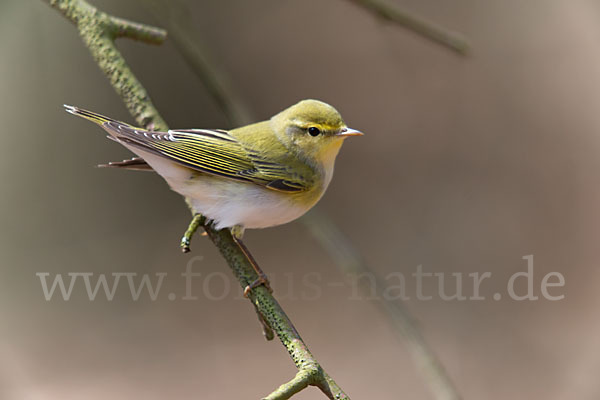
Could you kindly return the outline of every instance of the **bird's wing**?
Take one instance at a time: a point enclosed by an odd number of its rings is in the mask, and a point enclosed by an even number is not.
[[[202,129],[176,130],[165,132],[150,131],[133,126],[78,107],[65,105],[66,111],[89,120],[101,126],[110,133],[109,138],[119,142],[137,147],[171,160],[192,169],[237,180],[252,182],[270,189],[290,193],[305,191],[311,186],[311,182],[302,175],[292,170],[284,164],[266,160],[257,153],[244,147],[237,139],[224,130],[206,130]],[[107,166],[132,167],[134,163],[139,168],[146,168],[142,163],[138,164],[138,158],[130,160]]]
[[[308,189],[307,182],[284,165],[266,160],[258,154],[245,148],[237,139],[224,130],[193,129],[187,130],[171,130],[167,132],[159,132],[149,131],[112,120],[102,123],[103,127],[111,133],[116,140],[154,153],[192,169],[233,179],[252,182],[270,189],[290,193],[303,191]]]

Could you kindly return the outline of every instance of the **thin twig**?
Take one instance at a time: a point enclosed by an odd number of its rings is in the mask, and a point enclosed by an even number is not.
[[[229,83],[220,71],[214,68],[211,60],[204,56],[208,53],[204,51],[200,52],[191,50],[201,45],[185,34],[181,27],[176,24],[170,25],[170,31],[174,46],[184,58],[193,71],[204,85],[232,125],[237,126],[247,124],[251,119],[251,115],[231,88]]]
[[[349,0],[364,8],[377,16],[411,30],[416,33],[445,46],[460,54],[464,55],[468,53],[470,47],[468,41],[461,34],[446,29],[432,22],[425,20],[382,0]]]
[[[199,35],[190,17],[190,11],[187,6],[178,0],[167,2],[155,0],[140,0],[140,5],[148,7],[158,20],[163,21],[167,24],[171,40],[175,47],[193,72],[204,85],[232,126],[240,126],[248,124],[253,121],[252,113],[233,88],[227,75],[221,72],[202,42],[197,39]]]
[[[152,104],[142,85],[135,77],[112,42],[118,35],[113,34],[117,24],[130,37],[134,37],[135,25],[126,25],[126,20],[120,20],[115,24],[113,18],[91,6],[85,0],[44,0],[77,25],[81,36],[100,67],[107,75],[113,87],[126,103],[131,113],[140,124],[153,126],[164,131],[169,128]],[[295,384],[289,389],[278,389],[279,393],[277,399],[286,399],[297,393],[298,385],[305,387],[309,385],[318,386],[329,399],[350,399],[323,370],[306,346],[293,325],[279,304],[265,287],[260,286],[250,291],[249,298],[268,325],[277,335],[288,351],[298,370],[298,374],[294,380]],[[243,288],[258,278],[251,263],[234,241],[228,229],[217,231],[203,220],[202,225],[225,259]],[[144,27],[144,33],[140,33],[140,37],[146,37],[148,32]]]
[[[110,18],[114,29],[115,38],[123,37],[141,41],[146,43],[159,45],[163,43],[167,36],[167,32],[163,29],[146,25],[111,16]]]

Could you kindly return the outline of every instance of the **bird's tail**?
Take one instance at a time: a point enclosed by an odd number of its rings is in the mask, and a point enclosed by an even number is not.
[[[112,122],[117,123],[123,126],[132,126],[130,125],[113,119],[91,111],[68,105],[64,105],[66,111],[71,114],[84,118],[95,123],[108,130],[105,124]],[[110,167],[135,170],[141,170],[152,171],[153,169],[147,164],[145,160],[139,157],[134,157],[134,158],[117,162],[111,162],[98,165],[100,167]],[[117,140],[112,135],[107,135],[107,137],[113,140]]]
[[[129,125],[122,122],[118,121],[88,110],[82,109],[78,107],[69,105],[64,105],[66,111],[71,114],[84,118],[97,124],[101,126],[107,122],[118,122],[123,125]]]

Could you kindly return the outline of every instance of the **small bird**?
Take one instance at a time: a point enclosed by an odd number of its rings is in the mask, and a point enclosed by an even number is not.
[[[335,159],[344,140],[349,137],[364,135],[360,131],[348,128],[336,108],[317,100],[303,100],[275,115],[271,119],[230,130],[212,129],[185,129],[162,132],[143,129],[77,107],[65,105],[66,111],[89,120],[99,125],[108,133],[107,137],[123,145],[138,156],[121,162],[112,162],[100,166],[142,170],[153,170],[165,179],[171,189],[185,197],[195,216],[181,242],[182,251],[189,251],[190,240],[202,217],[211,222],[216,229],[229,228],[235,241],[251,260],[259,278],[245,289],[245,293],[261,284],[269,285],[266,276],[250,255],[242,240],[244,229],[272,227],[295,220],[314,206],[324,193],[332,178]]]

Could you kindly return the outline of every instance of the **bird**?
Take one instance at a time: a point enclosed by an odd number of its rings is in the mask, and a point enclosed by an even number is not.
[[[131,159],[103,164],[99,166],[127,169],[154,171],[165,180],[172,190],[184,196],[192,210],[194,217],[181,241],[181,248],[185,252],[190,250],[190,241],[202,218],[218,230],[229,229],[235,241],[247,255],[259,278],[245,288],[244,295],[261,284],[270,288],[266,275],[251,256],[242,239],[245,230],[277,226],[297,219],[314,206],[324,194],[332,179],[336,157],[346,138],[364,135],[361,131],[348,128],[338,111],[332,106],[319,100],[307,99],[290,106],[267,120],[229,130],[215,129],[180,129],[163,132],[140,128],[75,106],[65,105],[65,111],[95,123],[105,129],[108,138],[124,146],[137,156]]]

